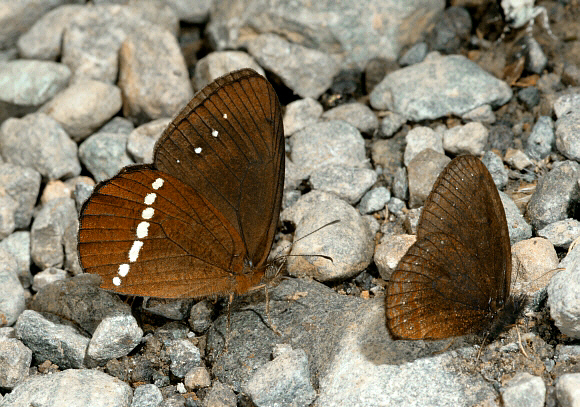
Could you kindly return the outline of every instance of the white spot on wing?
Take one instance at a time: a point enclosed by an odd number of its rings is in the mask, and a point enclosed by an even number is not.
[[[211,133],[213,137],[217,138],[219,133],[218,132],[218,131],[214,129],[213,131],[212,129],[212,133]]]
[[[228,118],[227,113],[224,113],[223,116],[224,119],[227,119]]]
[[[129,264],[125,263],[120,265],[119,266],[118,273],[121,277],[125,277],[128,273],[130,269],[130,268]]]
[[[121,279],[118,277],[114,277],[112,281],[115,286],[119,286],[121,283]]]
[[[129,253],[129,261],[131,262],[135,262],[138,258],[140,250],[143,245],[143,242],[139,241],[134,241]]]
[[[163,186],[164,182],[165,181],[161,178],[157,178],[153,183],[152,185],[153,189],[157,190]]]
[[[136,232],[138,238],[141,239],[147,237],[148,233],[149,222],[143,221],[138,224]]]
[[[153,216],[155,211],[153,208],[149,207],[148,207],[142,211],[142,218],[145,219],[151,219]]]
[[[195,148],[194,150],[196,154],[200,154],[202,150],[202,148],[200,147]]]
[[[154,193],[151,193],[147,194],[144,200],[144,203],[147,205],[151,205],[155,202],[156,198],[156,194]]]

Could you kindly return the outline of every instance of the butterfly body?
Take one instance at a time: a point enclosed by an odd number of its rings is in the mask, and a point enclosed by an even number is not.
[[[514,320],[513,315],[520,312],[525,304],[525,299],[510,297],[511,274],[511,249],[505,213],[496,187],[488,171],[478,158],[471,156],[460,156],[450,162],[437,179],[425,203],[417,229],[417,240],[402,258],[387,285],[386,305],[387,325],[394,338],[411,339],[440,339],[485,331],[493,327],[494,331],[502,330],[498,321]]]
[[[124,294],[168,298],[184,298],[243,293],[260,283],[266,272],[266,262],[272,243],[280,212],[284,175],[284,142],[281,111],[275,92],[267,80],[252,70],[244,69],[217,79],[197,94],[169,125],[155,146],[153,164],[127,166],[116,176],[99,184],[81,209],[78,246],[80,262],[84,270],[102,276],[102,288]]]

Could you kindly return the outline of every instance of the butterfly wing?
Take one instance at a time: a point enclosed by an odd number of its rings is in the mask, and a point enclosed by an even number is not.
[[[263,266],[270,250],[280,211],[284,174],[284,141],[280,108],[275,92],[265,78],[248,69],[234,72],[218,79],[199,92],[171,123],[156,145],[153,164],[127,167],[112,179],[99,184],[81,210],[79,233],[79,256],[83,269],[103,276],[103,287],[120,293],[168,298],[207,296],[212,294],[241,293],[258,284],[265,271]]]
[[[243,268],[243,258],[234,256],[244,250],[240,237],[219,211],[197,191],[168,174],[156,170],[145,164],[126,168],[113,178],[98,185],[90,199],[85,202],[81,211],[78,247],[82,267],[87,272],[99,274],[103,278],[102,287],[123,294],[171,298],[204,296],[238,291],[239,280],[229,271]],[[249,283],[257,284],[262,275],[255,275],[257,281]]]
[[[440,174],[426,202],[418,225],[417,240],[400,262],[387,285],[386,303],[388,326],[394,335],[402,338],[417,339],[429,338],[435,339],[461,335],[478,330],[491,311],[505,303],[509,295],[511,272],[511,255],[509,237],[503,206],[490,174],[480,160],[472,156],[462,156],[453,160]]]
[[[198,191],[218,209],[238,232],[246,246],[249,260],[257,267],[265,263],[271,247],[279,216],[283,189],[285,150],[281,110],[275,91],[266,79],[249,68],[233,72],[218,79],[198,93],[168,127],[156,145],[153,164],[160,170],[169,173]]]

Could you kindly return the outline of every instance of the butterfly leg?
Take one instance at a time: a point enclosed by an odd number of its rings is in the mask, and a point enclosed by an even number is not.
[[[275,334],[279,336],[282,336],[281,332],[279,331],[273,323],[271,319],[270,312],[270,306],[268,286],[266,283],[264,286],[265,291],[266,303],[266,313],[268,321],[268,323],[270,327]]]
[[[231,333],[231,305],[233,301],[234,297],[234,293],[230,293],[229,296],[228,304],[227,309],[227,316],[226,335],[224,348],[224,352],[227,352]]]

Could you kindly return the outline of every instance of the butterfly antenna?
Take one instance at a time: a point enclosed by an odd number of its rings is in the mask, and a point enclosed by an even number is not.
[[[316,233],[326,227],[331,226],[340,222],[340,219],[337,219],[325,224],[318,228],[310,232],[289,244],[284,247],[281,251],[283,252],[292,247],[296,243]],[[289,255],[280,255],[275,258],[274,261],[283,258],[284,260],[289,257],[296,257],[315,256],[324,258],[333,262],[332,257],[324,255],[318,254],[311,254],[293,255],[287,254]]]

